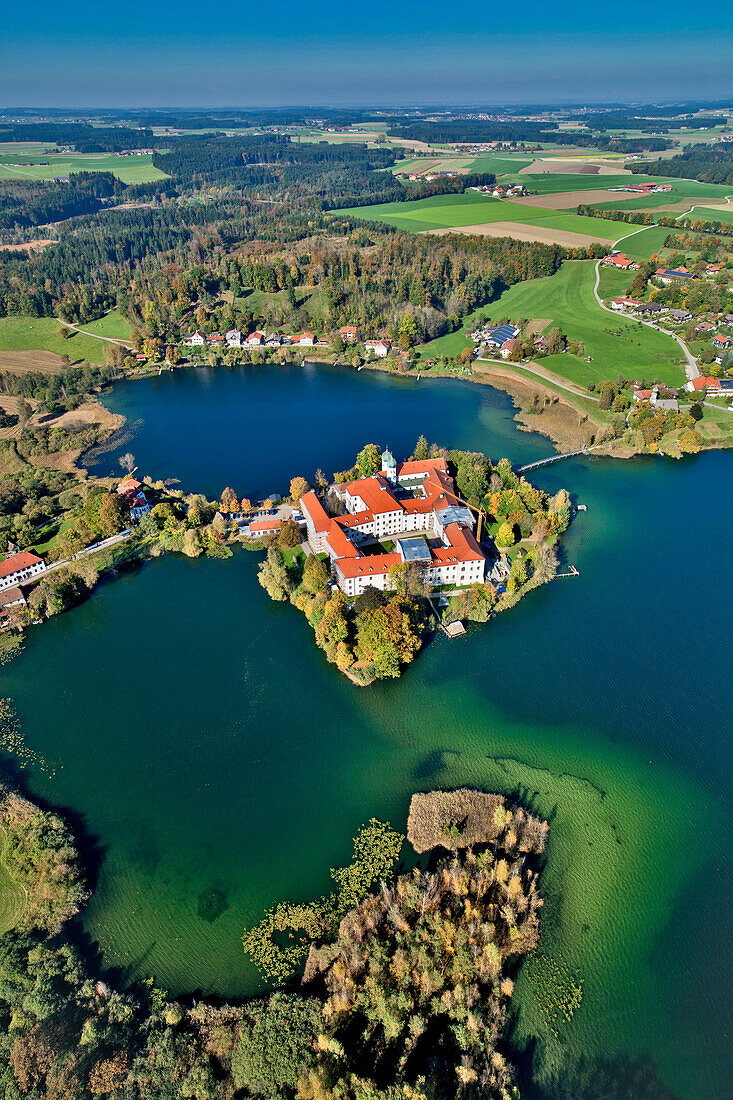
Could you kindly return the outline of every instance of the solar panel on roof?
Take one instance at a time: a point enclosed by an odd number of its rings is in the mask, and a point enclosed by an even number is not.
[[[489,330],[489,337],[491,340],[501,344],[508,340],[513,339],[518,335],[518,329],[514,326],[510,324],[504,324],[493,328]]]

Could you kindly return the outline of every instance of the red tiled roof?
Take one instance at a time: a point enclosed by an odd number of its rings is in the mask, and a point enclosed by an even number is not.
[[[423,472],[428,473],[433,470],[440,470],[447,473],[447,462],[443,457],[429,458],[424,460],[406,461],[397,465],[398,476]]]
[[[301,507],[313,522],[316,533],[320,533],[328,530],[332,521],[331,517],[326,513],[318,498],[315,493],[311,490],[302,497],[300,501]]]
[[[335,562],[335,566],[345,578],[358,577],[367,577],[371,575],[385,575],[391,567],[401,562],[401,556],[397,553],[363,556],[355,558],[339,559]]]
[[[346,489],[353,496],[358,497],[363,501],[366,508],[376,514],[399,511],[401,506],[392,493],[385,478],[379,475],[346,484]]]
[[[26,551],[14,555],[0,562],[0,579],[35,565],[43,564],[43,559],[39,557],[34,553]]]
[[[257,521],[250,523],[249,528],[250,532],[265,532],[279,529],[282,525],[282,520],[280,519],[271,518],[266,520]]]
[[[326,539],[327,542],[334,554],[338,559],[359,557],[360,553],[349,539],[344,531],[337,523],[333,523]]]

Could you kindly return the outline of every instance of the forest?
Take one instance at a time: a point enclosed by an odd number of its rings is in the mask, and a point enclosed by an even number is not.
[[[639,173],[697,180],[701,182],[715,184],[733,184],[733,143],[712,145],[702,144],[686,146],[682,152],[669,159],[633,163],[628,166],[632,172]]]

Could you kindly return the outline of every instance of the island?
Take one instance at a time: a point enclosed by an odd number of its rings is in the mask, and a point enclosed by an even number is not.
[[[357,456],[355,466],[312,488],[302,476],[292,479],[291,498],[295,509],[288,517],[251,522],[243,531],[267,549],[258,579],[274,601],[289,601],[305,614],[326,657],[359,686],[398,675],[418,653],[432,623],[450,638],[465,632],[464,621],[483,622],[513,605],[527,592],[557,575],[556,539],[570,522],[570,498],[564,489],[551,498],[515,472],[506,458],[493,465],[483,454],[439,448],[421,437],[411,458],[398,463],[390,451],[369,443]]]

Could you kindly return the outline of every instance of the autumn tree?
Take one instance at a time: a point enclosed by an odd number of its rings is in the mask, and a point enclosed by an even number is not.
[[[498,547],[502,548],[506,548],[514,545],[516,539],[513,525],[508,522],[504,522],[495,535],[495,542]]]
[[[119,465],[130,474],[131,474],[135,466],[134,454],[128,452],[118,458]]]
[[[358,470],[359,476],[364,478],[373,476],[381,470],[381,450],[375,443],[369,443],[358,454],[356,460],[356,466]]]
[[[297,505],[302,498],[309,490],[310,486],[306,479],[301,476],[295,476],[290,483],[290,497],[293,503]]]
[[[267,552],[267,557],[260,567],[258,575],[258,581],[267,592],[271,599],[281,602],[287,600],[292,591],[293,586],[287,571],[281,550],[272,546]]]
[[[124,529],[126,522],[125,506],[121,496],[115,492],[104,495],[99,508],[99,524],[101,533],[108,536],[116,534]]]

